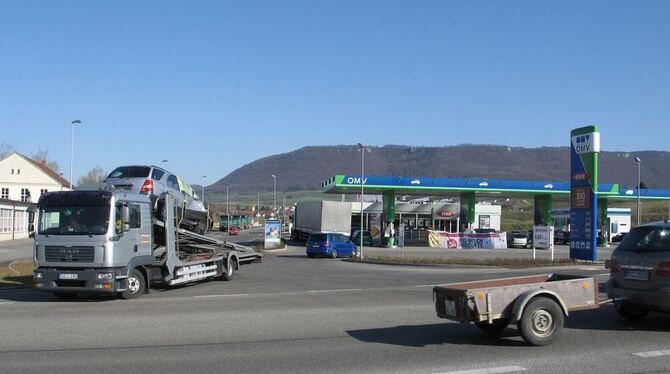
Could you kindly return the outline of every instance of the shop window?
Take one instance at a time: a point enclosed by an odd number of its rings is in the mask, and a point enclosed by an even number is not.
[[[23,189],[21,189],[21,201],[26,202],[31,201],[30,193],[29,189],[25,188]]]
[[[0,198],[5,199],[9,199],[9,188],[2,188],[1,191]]]

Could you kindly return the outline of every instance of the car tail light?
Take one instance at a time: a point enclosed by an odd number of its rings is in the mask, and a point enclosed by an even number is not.
[[[659,264],[657,268],[655,273],[657,276],[666,277],[670,277],[670,262],[664,262]]]
[[[330,244],[327,242],[322,245],[325,247],[330,247]]]
[[[605,265],[608,265],[610,269],[610,273],[613,274],[617,273],[620,271],[620,267],[618,262],[615,260],[610,260],[608,264]]]
[[[140,190],[140,193],[145,194],[153,194],[154,188],[154,184],[153,180],[149,179],[146,179]]]

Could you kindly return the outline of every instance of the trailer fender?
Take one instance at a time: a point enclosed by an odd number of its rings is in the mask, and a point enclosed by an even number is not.
[[[522,293],[516,300],[513,307],[512,318],[513,320],[518,322],[520,320],[526,306],[532,298],[539,296],[551,298],[559,304],[566,318],[568,315],[568,310],[565,304],[558,294],[550,290],[542,289],[535,289],[537,290],[532,290]]]

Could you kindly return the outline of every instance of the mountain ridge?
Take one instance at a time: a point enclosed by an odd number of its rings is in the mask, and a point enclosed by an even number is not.
[[[569,180],[569,147],[539,147],[533,148],[492,145],[461,144],[453,146],[431,147],[404,145],[386,145],[378,147],[369,147],[365,159],[365,174],[422,177],[483,177],[495,179],[520,179]],[[226,185],[234,186],[237,193],[273,192],[272,174],[276,175],[277,191],[290,192],[294,191],[319,190],[322,182],[336,174],[349,174],[360,175],[361,155],[357,145],[331,145],[327,146],[307,146],[288,152],[264,157],[242,166],[206,188],[206,193],[225,193]],[[670,175],[664,173],[670,159],[670,152],[650,150],[638,151],[604,151],[600,153],[600,183],[618,183],[623,186],[634,186],[637,182],[637,168],[635,157],[641,157],[641,180],[650,188],[670,188]]]

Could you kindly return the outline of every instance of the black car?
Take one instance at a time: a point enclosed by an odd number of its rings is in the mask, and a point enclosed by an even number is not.
[[[554,230],[554,244],[562,244],[564,245],[569,243],[570,241],[570,232],[568,231],[558,229],[560,230]]]
[[[618,243],[622,241],[626,235],[628,233],[624,232],[621,232],[612,237],[611,242],[616,243]]]

